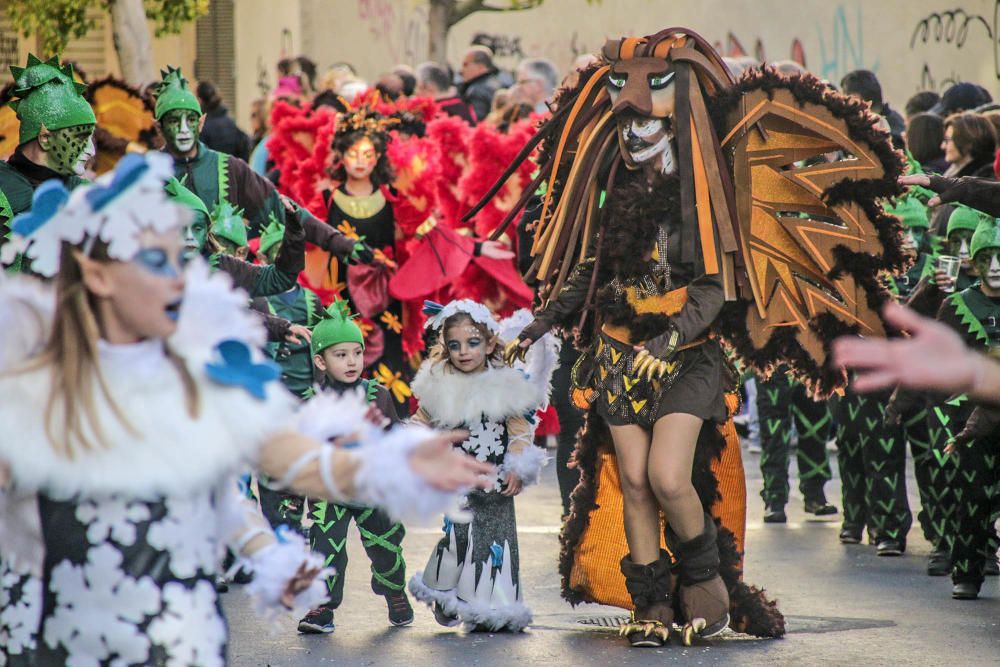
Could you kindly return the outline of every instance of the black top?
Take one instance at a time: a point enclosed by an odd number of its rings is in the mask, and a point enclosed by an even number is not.
[[[226,107],[220,106],[206,113],[205,122],[199,138],[209,147],[220,152],[235,156],[243,160],[249,160],[251,141],[248,135],[237,126],[233,119],[229,117]]]

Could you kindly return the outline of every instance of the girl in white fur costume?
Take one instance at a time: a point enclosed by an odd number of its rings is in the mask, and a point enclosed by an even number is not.
[[[506,367],[500,358],[499,325],[485,306],[470,300],[460,300],[443,307],[429,303],[425,311],[432,316],[426,325],[435,330],[436,343],[411,385],[421,405],[412,420],[437,427],[468,430],[470,437],[455,446],[482,461],[497,465],[497,473],[491,476],[489,489],[473,491],[467,496],[468,523],[445,518],[444,535],[435,548],[424,571],[416,573],[408,585],[412,595],[432,606],[436,621],[445,626],[463,624],[472,631],[521,631],[531,622],[531,612],[523,603],[514,502],[514,497],[527,485],[536,482],[546,459],[544,451],[533,445],[535,411],[548,400],[548,378],[532,378],[520,370]]]
[[[0,665],[224,665],[228,635],[214,585],[223,544],[234,548],[257,574],[252,589],[259,601],[273,608],[311,606],[323,598],[320,565],[299,540],[276,538],[255,507],[240,498],[235,479],[248,468],[256,467],[302,494],[340,500],[357,499],[395,514],[433,514],[449,506],[452,491],[468,487],[490,468],[452,450],[453,435],[436,435],[421,427],[386,432],[364,422],[364,402],[323,396],[296,415],[296,401],[275,381],[279,374],[257,349],[266,339],[261,325],[247,309],[247,297],[200,261],[185,266],[181,229],[188,217],[162,193],[165,179],[173,173],[169,157],[131,155],[122,160],[115,172],[69,194],[58,181],[44,184],[36,191],[32,211],[17,217],[4,254],[19,252],[48,283],[24,276],[0,276],[0,433]],[[360,445],[347,450],[327,442],[337,437]]]

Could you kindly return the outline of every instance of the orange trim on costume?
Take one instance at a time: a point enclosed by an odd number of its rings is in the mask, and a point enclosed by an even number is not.
[[[640,44],[645,44],[646,40],[644,38],[630,37],[623,40],[619,52],[619,60],[628,60],[634,58],[636,50]]]
[[[703,258],[706,274],[714,275],[719,273],[719,265],[712,221],[711,203],[708,179],[693,116],[690,121],[691,127],[692,158],[696,200],[696,208]]]

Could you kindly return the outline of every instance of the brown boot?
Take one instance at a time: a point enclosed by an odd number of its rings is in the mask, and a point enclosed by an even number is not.
[[[640,565],[633,562],[628,554],[621,561],[621,570],[626,580],[626,587],[633,601],[634,608],[629,622],[621,627],[620,634],[628,639],[633,647],[661,647],[668,641],[673,619],[671,573],[670,569],[671,561],[669,555],[661,549],[659,559],[647,565]]]
[[[719,553],[717,543],[717,530],[714,520],[706,513],[704,532],[691,541],[676,543],[676,553],[680,562],[680,600],[685,622],[682,639],[688,646],[695,636],[705,638],[720,634],[730,623],[729,611],[730,603],[727,587],[719,575]]]

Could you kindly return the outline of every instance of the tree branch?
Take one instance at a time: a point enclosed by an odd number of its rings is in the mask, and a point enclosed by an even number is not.
[[[543,4],[544,0],[509,0],[509,6],[501,7],[486,4],[486,0],[463,0],[452,5],[449,11],[448,22],[449,28],[453,26],[471,14],[478,12],[505,12],[518,11],[535,8]]]

